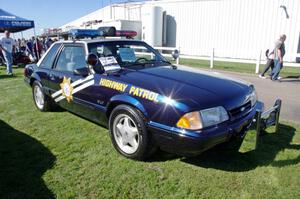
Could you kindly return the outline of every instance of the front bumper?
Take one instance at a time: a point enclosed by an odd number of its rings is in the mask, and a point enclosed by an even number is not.
[[[249,114],[240,119],[233,122],[229,121],[204,130],[195,132],[195,131],[184,130],[179,128],[166,126],[158,123],[153,122],[149,122],[148,126],[149,130],[152,134],[155,142],[162,150],[173,153],[183,155],[196,155],[218,144],[226,142],[230,140],[234,136],[243,139],[249,129],[253,123],[253,121],[256,121],[256,128],[259,135],[260,129],[266,127],[270,125],[278,125],[279,114],[281,105],[277,106],[279,102],[266,112],[263,112],[264,104],[258,101],[256,105]]]
[[[275,126],[275,133],[277,133],[279,129],[279,120],[282,102],[280,99],[277,99],[273,107],[272,107],[265,111],[261,110],[257,110],[255,119],[256,123],[255,122],[256,136],[256,148],[258,147],[259,139],[261,131],[271,126]]]

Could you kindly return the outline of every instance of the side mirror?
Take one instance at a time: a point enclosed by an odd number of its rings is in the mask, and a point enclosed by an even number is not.
[[[172,50],[172,56],[175,61],[179,56],[179,52],[176,48],[173,52]]]
[[[89,65],[93,67],[97,65],[99,61],[99,59],[97,55],[93,53],[89,53],[86,59],[86,63]]]
[[[86,63],[93,68],[93,69],[96,73],[101,74],[105,72],[105,71],[102,65],[99,60],[98,56],[94,53],[89,53],[86,59]]]
[[[72,72],[76,75],[79,75],[85,77],[89,75],[90,73],[89,69],[87,67],[83,67],[85,68],[76,69]]]

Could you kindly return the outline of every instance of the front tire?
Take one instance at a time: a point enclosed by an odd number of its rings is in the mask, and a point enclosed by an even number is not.
[[[121,154],[126,157],[133,159],[139,160],[143,160],[147,158],[153,150],[152,149],[153,147],[149,133],[147,131],[145,124],[145,119],[142,113],[141,113],[136,109],[132,107],[125,105],[119,105],[114,109],[110,115],[109,122],[109,129],[112,142],[116,150]]]
[[[33,86],[32,84],[32,89],[33,99],[36,106],[40,111],[44,112],[52,110],[53,105],[51,100],[50,97],[46,96],[43,91],[42,89],[42,85],[38,81],[34,81]]]

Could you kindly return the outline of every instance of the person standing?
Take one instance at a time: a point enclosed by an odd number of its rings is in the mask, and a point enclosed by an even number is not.
[[[14,50],[15,52],[15,41],[11,38],[10,37],[10,33],[7,29],[4,33],[5,36],[1,38],[0,43],[0,48],[4,57],[6,63],[7,69],[7,74],[9,75],[13,75],[12,69],[13,59],[13,55],[12,57]]]
[[[51,46],[53,43],[52,39],[51,38],[47,38],[45,44],[46,47],[45,50],[48,50]]]
[[[275,81],[279,79],[279,74],[283,66],[283,58],[285,54],[285,43],[284,43],[286,39],[286,35],[285,34],[281,34],[279,40],[275,43],[274,56],[274,67],[271,74],[271,80]]]
[[[21,50],[22,52],[26,51],[26,40],[23,38],[22,37],[21,44]]]
[[[33,43],[33,51],[37,60],[37,61],[41,58],[41,54],[43,50],[43,46],[39,40],[40,39],[36,38],[35,39]]]
[[[21,39],[20,38],[17,40],[15,40],[16,44],[16,50],[17,52],[21,52]]]
[[[34,55],[33,48],[33,40],[31,39],[30,38],[26,44],[26,49],[29,55],[31,61],[34,62],[35,62],[36,59]]]

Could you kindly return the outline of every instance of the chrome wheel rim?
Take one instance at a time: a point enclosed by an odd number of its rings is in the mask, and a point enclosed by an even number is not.
[[[41,109],[43,108],[44,104],[44,96],[40,87],[39,86],[35,86],[34,89],[34,96],[35,102],[38,108]]]
[[[132,154],[136,152],[139,146],[139,134],[138,129],[136,124],[128,115],[124,114],[121,114],[117,116],[116,117],[113,124],[113,135],[117,145],[124,153],[128,154]]]

